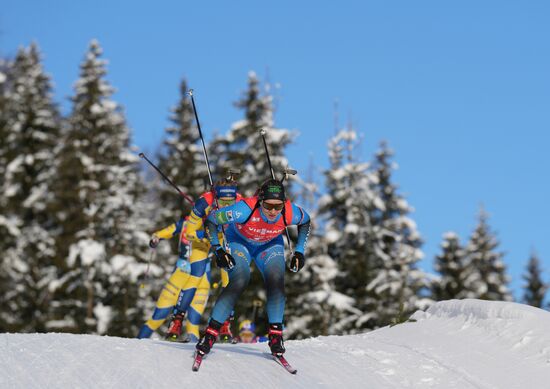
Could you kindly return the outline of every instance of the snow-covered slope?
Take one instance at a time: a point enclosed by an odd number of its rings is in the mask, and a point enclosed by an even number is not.
[[[217,345],[196,374],[191,371],[193,345],[169,343],[157,340],[141,340],[69,334],[0,334],[0,388],[310,388],[478,388],[522,388],[550,388],[550,312],[519,304],[473,300],[453,300],[435,304],[426,312],[417,312],[413,317],[416,321],[355,336],[334,336],[286,342],[288,360],[299,370],[297,376],[290,375],[269,357],[266,344]]]

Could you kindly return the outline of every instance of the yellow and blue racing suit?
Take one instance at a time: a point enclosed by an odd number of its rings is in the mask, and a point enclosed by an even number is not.
[[[193,241],[190,243],[187,239],[185,233],[188,227],[188,221],[183,218],[176,223],[154,233],[160,239],[169,239],[175,236],[180,237],[179,252],[179,256],[174,269],[170,277],[164,287],[156,303],[156,307],[152,316],[142,327],[137,337],[140,338],[149,338],[155,330],[157,330],[171,313],[176,305],[180,291],[186,286],[191,276],[191,265],[189,259],[189,242],[191,247],[191,252],[195,251],[195,259],[200,248],[197,251],[197,243]],[[204,276],[194,283],[196,290],[190,304],[189,310],[187,318],[186,329],[188,336],[192,339],[199,336],[199,325],[201,316],[203,313],[208,299],[210,288],[210,264],[206,264]]]

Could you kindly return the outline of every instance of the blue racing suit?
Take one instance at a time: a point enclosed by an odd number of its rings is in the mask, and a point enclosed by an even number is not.
[[[243,199],[233,205],[211,212],[207,219],[206,224],[210,241],[212,246],[220,245],[218,236],[216,232],[219,225],[225,225],[226,250],[235,258],[235,265],[229,272],[229,282],[218,298],[212,312],[211,319],[221,323],[225,321],[233,309],[236,302],[250,281],[250,263],[254,261],[263,278],[267,295],[267,303],[266,307],[269,323],[283,323],[285,300],[284,284],[285,262],[283,235],[286,225],[298,225],[298,238],[295,251],[304,254],[310,229],[310,218],[306,211],[297,205],[287,200],[283,210],[272,222],[267,218],[259,205],[257,197]]]

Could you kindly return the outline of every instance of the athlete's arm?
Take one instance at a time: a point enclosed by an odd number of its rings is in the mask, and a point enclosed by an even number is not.
[[[188,240],[197,241],[203,241],[205,237],[203,226],[203,218],[207,215],[211,208],[211,207],[208,203],[204,197],[200,197],[195,203],[193,208],[190,214],[188,219],[187,228],[185,232],[185,236]]]
[[[169,239],[176,235],[178,235],[181,231],[184,222],[184,218],[181,218],[180,220],[164,228],[153,233],[153,235],[154,235],[160,239]]]
[[[203,227],[203,221],[202,217],[197,216],[193,210],[189,216],[187,223],[187,228],[185,232],[185,236],[188,240],[193,241],[205,241],[205,233]]]
[[[217,226],[218,226],[236,223],[243,223],[248,219],[252,212],[251,208],[247,205],[245,201],[240,201],[232,205],[220,209],[210,213],[206,221],[205,225],[208,232],[209,239],[212,246],[219,245],[219,240],[217,234]]]
[[[304,254],[307,245],[307,241],[310,231],[311,227],[310,218],[309,214],[303,209],[297,205],[293,203],[292,206],[292,215],[293,215],[291,225],[297,225],[298,229],[298,237],[296,246],[294,251]]]

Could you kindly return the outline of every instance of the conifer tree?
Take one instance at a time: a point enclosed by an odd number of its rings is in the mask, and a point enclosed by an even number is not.
[[[11,71],[14,62],[0,57],[0,177],[5,177],[8,163],[13,157],[11,144],[15,142],[15,132],[8,124],[14,120],[9,118],[15,114],[14,109],[10,109],[10,99],[13,94],[13,76]],[[0,191],[0,233],[3,238],[0,242],[0,248],[4,253],[9,247],[14,245],[15,237],[11,235],[9,226],[14,224],[8,220],[6,213],[6,209],[8,197],[4,191]],[[6,186],[1,181],[0,186]]]
[[[165,130],[165,137],[163,141],[163,146],[158,156],[159,160],[158,166],[186,195],[195,200],[206,190],[210,190],[208,183],[208,175],[200,142],[200,138],[188,92],[187,82],[184,78],[179,85],[180,97],[178,103],[171,110],[170,119],[171,123]],[[146,228],[151,232],[169,225],[188,215],[192,208],[192,204],[182,196],[170,185],[155,173],[153,190],[155,195],[153,200],[155,204],[153,222]],[[165,243],[158,248],[157,262],[163,264],[166,271],[170,271],[173,267],[180,243],[178,239],[172,239],[169,243]]]
[[[197,199],[206,189],[210,189],[205,185],[208,181],[207,171],[200,142],[199,132],[196,124],[191,101],[187,94],[188,89],[186,80],[182,80],[180,86],[180,99],[177,105],[171,109],[170,120],[172,124],[165,129],[166,137],[163,142],[164,147],[159,157],[159,167],[182,191],[193,199]],[[158,200],[162,211],[158,213],[157,222],[161,224],[167,224],[179,218],[180,213],[188,214],[193,207],[170,186],[163,182],[158,187]]]
[[[5,253],[13,252],[19,233],[14,221],[9,218],[6,207],[7,199],[3,191],[0,194],[0,235],[3,237],[0,240],[0,251],[5,254],[0,257],[0,332],[5,332],[16,329],[14,323],[18,323],[18,317],[10,313],[17,311],[16,308],[8,295],[11,291],[13,286],[9,268],[14,259],[8,258]],[[5,177],[8,158],[11,130],[7,125],[9,116],[7,108],[9,104],[8,100],[12,90],[12,82],[9,71],[12,65],[10,61],[2,58],[0,61],[0,177]]]
[[[381,200],[373,189],[377,179],[369,170],[369,163],[354,161],[353,151],[357,143],[357,133],[351,128],[338,132],[329,142],[330,169],[325,173],[327,192],[320,200],[320,214],[325,220],[325,236],[327,243],[327,254],[335,260],[338,266],[339,272],[335,280],[336,291],[355,300],[354,313],[347,316],[343,322],[338,322],[333,325],[342,333],[356,333],[372,327],[377,321],[375,304],[367,290],[367,285],[376,278],[376,255],[374,237],[373,215],[381,204]]]
[[[53,235],[54,224],[49,209],[52,199],[50,190],[54,177],[54,149],[59,140],[60,116],[57,107],[52,101],[52,88],[49,76],[43,70],[39,50],[35,43],[28,48],[20,48],[9,72],[9,90],[3,92],[1,122],[2,144],[0,153],[5,169],[0,187],[3,219],[7,234],[8,248],[2,253],[7,262],[6,271],[9,276],[8,285],[11,285],[6,296],[12,309],[11,330],[24,331],[45,331],[51,297],[46,286],[55,279],[56,272],[54,260],[56,256]]]
[[[391,181],[392,171],[397,165],[391,162],[393,152],[383,140],[377,153],[374,168],[376,179],[375,189],[383,205],[373,212],[373,223],[375,227],[375,244],[377,261],[376,278],[367,286],[367,290],[372,294],[377,303],[378,326],[388,325],[399,317],[406,317],[419,308],[425,308],[431,301],[427,298],[428,290],[428,284],[426,276],[418,267],[418,262],[423,256],[421,249],[422,240],[416,228],[416,224],[408,215],[413,211],[404,198],[397,191],[397,186]]]
[[[137,288],[137,279],[144,265],[139,262],[145,260],[148,235],[142,231],[146,223],[137,207],[143,188],[138,172],[137,164],[138,158],[130,152],[130,135],[121,107],[110,98],[114,89],[105,81],[106,69],[99,43],[93,39],[81,65],[80,77],[75,85],[75,94],[72,98],[73,106],[59,159],[58,169],[59,175],[55,190],[57,201],[56,213],[62,228],[58,237],[58,247],[67,260],[65,273],[56,290],[67,295],[71,309],[59,311],[64,317],[63,331],[93,332],[124,336],[133,336],[141,323],[143,315]]]
[[[534,307],[543,308],[545,295],[549,285],[543,281],[541,277],[543,273],[541,268],[540,259],[534,249],[531,253],[527,266],[527,273],[522,276],[525,282],[524,288],[523,302]]]
[[[439,273],[440,277],[432,286],[432,298],[437,301],[466,298],[469,297],[466,292],[465,287],[465,281],[468,273],[467,271],[465,253],[463,248],[460,243],[458,235],[453,232],[449,232],[443,235],[443,241],[441,245],[442,252],[435,257],[435,270]]]
[[[286,313],[287,323],[287,337],[294,339],[301,339],[310,337],[341,334],[350,317],[360,316],[361,312],[355,307],[356,301],[353,297],[347,296],[336,291],[334,283],[338,270],[336,262],[329,256],[321,251],[327,248],[319,245],[311,253],[307,260],[307,264],[301,272],[286,283],[294,284],[293,293],[287,293],[288,308]],[[318,238],[313,238],[313,243]]]
[[[0,176],[5,177],[5,170],[7,163],[7,155],[9,142],[8,139],[10,132],[7,125],[8,119],[8,112],[7,108],[8,104],[8,97],[10,93],[11,77],[8,79],[8,73],[11,63],[4,59],[0,58]],[[0,192],[0,208],[5,202],[5,197]]]
[[[488,215],[482,207],[478,217],[478,224],[471,236],[466,249],[470,269],[465,288],[469,291],[477,298],[485,300],[500,301],[511,301],[512,297],[507,285],[509,281],[509,277],[506,273],[506,267],[503,261],[503,253],[497,251],[499,244],[488,223]]]
[[[278,178],[280,171],[289,165],[284,153],[286,147],[291,143],[293,136],[289,130],[276,128],[274,121],[273,97],[268,93],[262,93],[260,83],[255,73],[250,71],[248,78],[248,86],[241,99],[236,102],[235,106],[244,111],[244,118],[233,125],[225,138],[223,158],[218,159],[216,169],[222,169],[221,175],[227,167],[234,167],[242,170],[239,186],[240,192],[251,197],[263,181],[271,177],[259,130],[263,128],[266,132],[266,141],[268,145],[272,166]]]
[[[315,206],[320,195],[315,180],[313,164],[308,173],[307,181],[302,181],[298,175],[297,180],[301,188],[299,192],[299,202],[310,215],[312,227],[306,251],[306,265],[299,273],[288,275],[285,281],[286,306],[285,310],[286,328],[286,337],[297,339],[323,335],[337,334],[341,331],[334,324],[340,323],[351,313],[358,314],[357,310],[354,310],[355,300],[336,291],[335,280],[338,274],[338,268],[336,262],[327,253],[327,245],[323,232],[319,230],[318,217]]]
[[[313,233],[309,240],[306,263],[305,267],[298,273],[287,276],[285,283],[286,299],[287,303],[285,311],[286,327],[286,336],[290,339],[301,339],[309,337],[332,335],[341,333],[349,318],[361,315],[360,311],[355,307],[356,303],[354,298],[336,291],[335,282],[339,270],[336,262],[327,253],[327,246],[322,235],[318,233]],[[317,228],[313,218],[313,231]],[[311,215],[314,219],[315,214]]]

